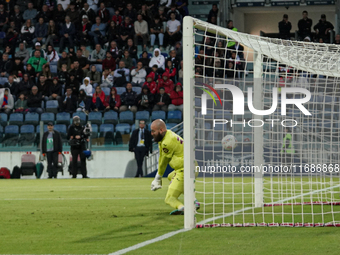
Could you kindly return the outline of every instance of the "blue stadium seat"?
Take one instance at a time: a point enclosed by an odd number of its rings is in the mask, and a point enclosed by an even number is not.
[[[23,125],[22,127],[21,125],[20,132],[21,134],[34,133],[35,133],[35,130],[33,125]]]
[[[56,118],[56,124],[64,124],[68,126],[70,123],[70,113],[64,112],[59,112],[61,113],[57,113]]]
[[[227,110],[219,110],[215,111],[215,118],[218,119],[232,119],[232,117],[231,113]]]
[[[195,96],[195,105],[196,107],[201,106],[201,98],[196,98]]]
[[[0,125],[5,126],[7,125],[8,117],[9,116],[5,113],[0,113]]]
[[[5,127],[5,132],[3,133],[8,134],[19,134],[19,126],[15,125],[9,125]]]
[[[46,101],[46,112],[48,112],[57,113],[58,111],[58,109],[59,105],[57,100],[48,100],[50,101]]]
[[[104,124],[117,124],[118,122],[118,116],[117,112],[113,111],[109,111],[104,113]]]
[[[35,126],[39,124],[39,120],[40,116],[38,113],[32,112],[28,112],[27,114],[26,112],[24,124],[30,124],[35,125]]]
[[[57,124],[54,126],[54,130],[58,131],[60,133],[63,143],[66,143],[64,144],[68,143],[67,136],[67,126],[64,124]]]
[[[126,88],[124,87],[116,87],[117,93],[119,95],[120,95],[126,91]]]
[[[0,77],[0,84],[3,85],[8,82],[8,78],[4,77]]]
[[[36,133],[39,134],[40,134],[40,125],[36,126]],[[46,124],[44,125],[43,126],[44,131],[45,133],[48,129]]]
[[[136,120],[144,120],[145,122],[149,122],[150,118],[150,113],[147,111],[139,111],[137,112],[136,113]]]
[[[58,124],[54,125],[54,130],[55,130],[62,134],[67,134],[67,128],[65,124]]]
[[[18,144],[21,146],[31,146],[34,144],[35,140],[35,130],[33,125],[22,125],[20,129],[20,137],[18,141]]]
[[[99,126],[101,127],[100,128],[99,131],[102,132],[114,132],[114,125],[112,124],[103,124]]]
[[[165,111],[153,111],[151,117],[151,119],[152,121],[156,119],[161,119],[165,121],[166,119],[166,115]]]
[[[15,125],[9,125],[5,127],[5,129],[4,136],[2,144],[4,146],[16,146],[18,145],[19,135],[19,126]]]
[[[101,73],[102,73],[103,69],[102,71],[102,64],[95,64],[96,70],[97,71]]]
[[[163,53],[162,51],[161,55],[163,55],[165,59],[168,57],[168,53]],[[176,66],[176,68],[177,68],[177,67]]]
[[[98,125],[96,124],[91,124],[92,128],[91,138],[97,138],[98,136]]]
[[[137,95],[141,93],[142,88],[140,87],[132,87],[132,90],[136,92],[137,94]]]
[[[12,113],[9,118],[9,125],[23,125],[23,123],[24,117],[22,113]]]
[[[54,117],[55,119],[54,113],[42,113],[41,116],[41,122],[42,120],[44,124],[47,124],[49,122],[53,122],[54,124]]]
[[[168,122],[171,123],[180,123],[182,120],[182,112],[178,110],[174,110],[176,111],[169,111],[168,114]]]
[[[0,125],[0,144],[2,142],[3,138],[4,129],[3,126]]]
[[[104,144],[110,145],[115,143],[114,134],[114,128],[113,124],[104,124],[100,125],[100,133],[99,137],[103,137],[104,139]]]
[[[83,112],[75,112],[74,114],[73,112],[72,118],[75,116],[79,116],[81,121],[81,124],[84,125],[86,123],[87,119],[87,117],[85,113]]]
[[[172,129],[175,125],[176,127],[176,123],[167,123],[166,125],[167,129]]]
[[[134,122],[133,112],[129,111],[123,111],[125,112],[121,112],[119,117],[120,123],[124,123],[133,124]]]
[[[91,124],[98,124],[98,125],[102,124],[102,113],[100,112],[90,112],[88,116],[88,121],[91,121]]]
[[[122,124],[117,124],[115,128],[116,133],[117,132],[120,132],[122,134],[129,134],[131,131],[131,126],[129,124],[125,123],[120,123]]]
[[[50,70],[52,74],[57,74],[57,65],[51,63],[53,63],[52,61],[50,64]]]
[[[103,87],[102,90],[106,96],[110,95],[110,88],[106,87]]]

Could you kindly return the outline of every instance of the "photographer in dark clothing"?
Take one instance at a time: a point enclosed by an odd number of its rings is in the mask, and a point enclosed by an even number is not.
[[[81,173],[83,177],[84,178],[88,178],[87,176],[86,161],[86,157],[84,153],[82,152],[86,150],[86,143],[89,139],[88,140],[88,135],[84,133],[84,126],[81,125],[80,118],[79,116],[74,116],[73,119],[73,123],[70,127],[68,131],[67,139],[68,139],[71,147],[72,161],[72,178],[76,178],[77,177],[78,169],[78,157],[80,154],[81,166]]]

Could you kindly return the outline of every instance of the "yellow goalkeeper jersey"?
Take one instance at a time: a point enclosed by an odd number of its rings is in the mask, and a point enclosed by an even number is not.
[[[180,171],[184,169],[184,143],[183,138],[182,138],[172,131],[168,129],[163,139],[158,143],[159,145],[159,151],[160,157],[159,155],[158,174],[162,176],[163,176],[164,173],[168,164],[176,171]]]

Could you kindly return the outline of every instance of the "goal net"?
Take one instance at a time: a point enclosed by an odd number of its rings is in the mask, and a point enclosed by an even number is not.
[[[185,168],[193,170],[185,172],[185,227],[252,226],[340,226],[340,185],[339,138],[340,116],[339,112],[340,96],[339,80],[340,74],[340,47],[336,45],[281,40],[240,33],[186,16],[184,23],[184,114]],[[193,205],[195,197],[200,203],[200,209],[196,211]],[[227,134],[229,139],[222,145],[222,140]],[[195,181],[194,172],[199,174]],[[195,159],[199,165],[195,167]]]

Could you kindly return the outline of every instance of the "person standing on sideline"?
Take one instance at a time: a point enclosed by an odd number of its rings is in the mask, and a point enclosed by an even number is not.
[[[58,131],[54,130],[54,126],[52,122],[48,122],[47,127],[48,127],[48,131],[47,131],[43,134],[42,145],[42,152],[45,157],[46,154],[47,161],[48,167],[47,165],[48,178],[57,178],[58,168],[57,170],[58,164],[58,156],[62,151],[62,141],[60,133]]]
[[[84,178],[88,178],[87,176],[86,161],[86,157],[84,153],[83,153],[86,149],[86,141],[88,141],[89,140],[87,135],[85,135],[84,130],[84,126],[81,125],[81,121],[79,116],[74,116],[73,119],[73,123],[70,127],[68,131],[67,139],[70,141],[72,160],[72,178],[76,178],[78,173],[78,156],[80,156],[81,164],[81,173],[83,177]]]
[[[149,152],[152,153],[152,139],[150,131],[146,130],[145,127],[145,121],[140,119],[139,124],[139,128],[134,130],[131,136],[129,144],[129,151],[134,152],[135,154],[135,158],[137,162],[137,172],[135,177],[139,177],[139,176],[143,177],[143,168],[142,170],[143,165],[144,157],[148,155]]]

